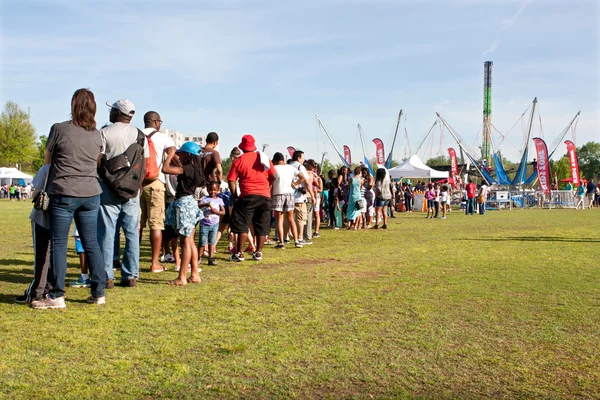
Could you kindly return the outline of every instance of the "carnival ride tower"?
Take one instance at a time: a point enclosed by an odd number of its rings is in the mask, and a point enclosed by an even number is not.
[[[484,85],[483,108],[482,146],[481,147],[481,161],[485,160],[486,165],[490,165],[491,157],[491,147],[492,107],[492,73],[493,61],[486,61],[484,64]]]

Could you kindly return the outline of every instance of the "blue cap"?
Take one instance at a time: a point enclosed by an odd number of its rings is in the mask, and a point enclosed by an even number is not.
[[[197,143],[191,142],[186,142],[176,151],[179,152],[184,152],[192,154],[197,156],[200,155],[201,148]]]

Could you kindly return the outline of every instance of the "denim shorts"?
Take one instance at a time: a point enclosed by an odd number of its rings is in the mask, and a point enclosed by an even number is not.
[[[207,241],[209,245],[216,245],[217,239],[216,241],[219,224],[218,223],[213,225],[200,225],[199,247],[207,246]]]
[[[376,198],[375,201],[375,206],[378,207],[388,207],[390,204],[391,200],[389,199],[385,200],[381,198]]]

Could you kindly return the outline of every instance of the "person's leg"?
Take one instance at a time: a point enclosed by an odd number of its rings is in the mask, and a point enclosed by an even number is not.
[[[31,300],[38,299],[38,300],[43,299],[47,291],[48,275],[51,264],[51,235],[49,230],[36,223],[32,222],[34,245],[34,280],[27,293]]]
[[[117,214],[116,226],[115,224],[114,241],[113,252],[112,259],[113,269],[117,268],[117,269],[121,270],[121,228],[122,224],[121,221],[121,217]],[[104,262],[108,262],[106,258]],[[106,257],[104,252],[103,255]],[[120,203],[119,206],[120,208]],[[120,210],[119,213],[120,215]]]
[[[379,227],[378,222],[379,224],[379,217],[382,211],[382,207],[378,205],[380,203],[377,203],[375,209],[375,223],[373,227],[373,228],[378,229]]]
[[[159,261],[165,216],[165,185],[159,180],[157,180],[150,185],[148,200],[149,203],[148,208],[148,220],[150,231],[150,238],[152,255],[151,270],[164,270],[165,268]]]
[[[177,279],[167,283],[170,284],[180,286],[187,284],[187,274],[188,266],[191,260],[191,247],[195,247],[195,245],[190,237],[186,237],[182,235],[179,235],[180,242],[180,246],[182,250],[181,262],[180,266],[179,275]]]
[[[439,201],[434,201],[434,207],[435,213],[434,218],[438,218],[439,212]]]
[[[57,195],[58,196],[51,196],[50,205],[50,219],[51,227],[50,231],[51,237],[51,268],[48,275],[48,280],[53,287],[48,296],[52,299],[64,297],[65,291],[65,281],[67,265],[67,249],[69,233],[75,210],[78,206],[77,198]]]
[[[170,243],[172,251],[173,256],[175,259],[175,265],[177,266],[181,266],[181,259],[179,251],[177,238],[176,236],[171,238]]]
[[[386,229],[387,227],[388,219],[387,208],[388,208],[385,204],[382,208],[382,212],[383,220],[382,228]]]
[[[282,211],[275,211],[277,232],[279,240],[278,241],[280,245],[284,245],[284,234],[283,223],[284,219]]]
[[[209,226],[208,235],[209,255],[209,259],[214,259],[216,251],[216,247],[218,230],[218,224],[214,225]]]
[[[104,292],[107,278],[104,266],[105,266],[97,235],[98,229],[98,214],[100,202],[100,195],[87,198],[82,198],[80,207],[75,212],[75,220],[87,260],[89,264],[88,267],[90,273],[91,287],[91,293],[94,298],[104,297]]]
[[[194,228],[190,237],[190,248],[191,256],[190,261],[191,271],[190,277],[186,280],[191,283],[199,283],[201,280],[199,276],[199,266],[198,268],[199,260],[199,254],[198,249],[195,244],[195,233],[196,229]]]
[[[304,204],[306,208],[305,224],[303,236],[302,236],[304,240],[310,240],[312,239],[313,231],[313,212],[314,206],[312,202],[308,202]]]
[[[121,209],[121,221],[123,230],[125,235],[126,241],[121,272],[121,280],[126,281],[132,278],[139,279],[139,260],[140,256],[139,239],[139,232],[138,227],[140,214],[139,201],[139,197],[135,197],[122,204]]]
[[[98,212],[98,220],[97,224],[98,230],[97,235],[100,248],[102,252],[104,269],[108,280],[114,281],[113,262],[113,258],[115,250],[115,243],[120,235],[118,232],[115,234],[120,211],[120,202],[116,196],[105,185],[101,183],[103,191],[100,200],[100,206]]]
[[[206,247],[207,247],[208,237],[208,226],[200,225],[199,233],[198,252],[198,262],[201,263],[202,257]],[[208,246],[209,256],[210,258],[210,246]]]
[[[304,215],[306,208],[306,207],[305,203],[297,203],[295,204],[294,215],[294,221],[295,221],[298,238],[298,240],[302,240],[303,236],[304,228]]]

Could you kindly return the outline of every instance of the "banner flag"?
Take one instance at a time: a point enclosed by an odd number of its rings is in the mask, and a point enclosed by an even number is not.
[[[343,146],[344,154],[344,158],[347,164],[349,165],[353,164],[351,162],[351,152],[349,147],[345,145]]]
[[[294,153],[297,150],[293,147],[288,145],[287,150],[290,156],[290,158],[292,158]]]
[[[374,141],[373,142],[376,146],[376,162],[378,166],[383,168],[385,164],[384,145],[380,138],[376,138],[372,140]]]
[[[543,192],[548,195],[550,194],[551,176],[550,171],[550,167],[548,157],[548,153],[546,144],[543,139],[537,137],[532,139],[536,147],[537,163],[537,168],[539,183],[539,190]]]
[[[580,178],[578,162],[575,145],[572,141],[568,140],[565,143],[567,147],[567,153],[569,158],[571,171],[571,177],[573,181],[573,186],[575,187],[579,186]]]
[[[454,149],[452,148],[448,148],[448,151],[451,163],[451,172],[449,180],[449,183],[454,184],[455,176],[459,175],[458,174],[458,169],[456,153]]]

